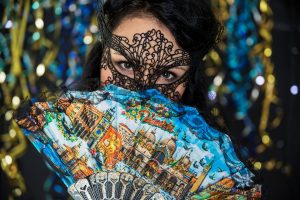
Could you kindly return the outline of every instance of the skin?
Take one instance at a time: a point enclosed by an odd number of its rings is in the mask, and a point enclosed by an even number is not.
[[[116,35],[120,36],[124,36],[128,38],[132,42],[133,35],[137,33],[143,33],[153,29],[160,30],[167,40],[173,43],[173,50],[182,49],[178,44],[170,30],[162,23],[158,19],[151,15],[136,13],[136,14],[124,17],[112,32]],[[188,70],[190,66],[177,66],[170,69],[157,80],[156,84],[169,84],[181,78]],[[112,62],[118,71],[127,76],[133,78],[133,72],[127,62],[126,58],[121,54],[114,49],[110,49],[111,56]],[[102,67],[100,73],[101,85],[104,86],[104,82],[108,77],[112,75],[109,69],[104,70]],[[179,92],[179,97],[181,97],[186,89],[183,82],[176,88],[175,92]]]

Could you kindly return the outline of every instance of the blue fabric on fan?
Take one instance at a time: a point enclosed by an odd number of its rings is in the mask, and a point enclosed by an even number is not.
[[[217,185],[222,187],[225,192],[232,192],[248,187],[255,187],[252,180],[254,176],[237,157],[229,136],[209,126],[195,108],[176,103],[171,101],[155,89],[151,89],[139,92],[134,92],[112,85],[108,85],[102,90],[92,92],[68,91],[54,101],[34,103],[26,118],[17,121],[23,129],[25,134],[65,184],[68,187],[79,180],[101,171],[110,171],[127,172],[143,178],[149,183],[158,187],[167,199],[181,198],[187,196],[195,198],[201,196],[206,189]],[[211,194],[215,191],[211,189],[207,192]]]

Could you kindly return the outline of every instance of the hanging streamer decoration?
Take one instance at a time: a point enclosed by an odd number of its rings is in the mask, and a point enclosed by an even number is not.
[[[246,157],[256,156],[263,153],[272,146],[272,140],[269,132],[280,124],[282,116],[282,110],[280,106],[280,102],[276,94],[276,79],[274,73],[274,65],[271,60],[272,50],[272,37],[271,33],[273,25],[272,12],[267,0],[257,0],[253,1],[245,0],[232,0],[228,1],[212,0],[212,6],[216,13],[220,13],[219,18],[226,27],[226,33],[222,36],[224,37],[216,49],[212,50],[207,57],[207,67],[206,72],[212,79],[212,83],[210,86],[209,97],[214,104],[218,100],[222,106],[234,105],[236,119],[242,121],[243,125],[242,137],[249,141],[256,137],[260,137],[260,142],[251,146],[247,153]],[[264,168],[271,171],[276,165],[276,161],[272,160],[262,163],[256,161],[254,165],[257,170]],[[250,113],[254,108],[254,104],[261,104],[261,115],[258,123],[253,120]],[[217,107],[213,107],[213,114],[218,115],[219,111]],[[277,167],[281,167],[281,161],[277,161]],[[224,120],[219,116],[221,122]],[[270,114],[275,112],[274,116]]]
[[[98,30],[96,24],[95,12],[96,8],[95,1],[82,1],[78,0],[62,1],[39,0],[35,1],[9,1],[7,0],[0,3],[0,9],[2,14],[0,14],[0,50],[0,87],[1,115],[1,126],[6,128],[1,130],[0,141],[0,151],[1,169],[7,176],[11,192],[8,198],[15,198],[23,195],[26,191],[26,186],[22,175],[17,163],[17,159],[21,157],[26,150],[27,143],[23,134],[19,128],[12,119],[14,110],[19,107],[21,100],[27,98],[41,94],[46,89],[50,91],[62,84],[67,84],[78,78],[82,73],[82,68],[86,54],[90,45],[97,39],[96,34]],[[57,189],[59,186],[55,184],[56,179],[50,178],[45,182],[45,187],[49,192],[53,191],[64,194],[62,190]]]

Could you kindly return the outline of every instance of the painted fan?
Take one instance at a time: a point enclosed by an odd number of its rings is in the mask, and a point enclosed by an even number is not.
[[[32,105],[29,112],[24,117],[20,117],[17,122],[23,129],[25,134],[69,189],[69,193],[76,199],[102,199],[103,195],[109,199],[124,199],[124,196],[115,197],[112,191],[118,191],[118,194],[123,194],[125,190],[119,188],[126,173],[131,178],[131,188],[125,199],[136,199],[135,195],[145,195],[144,199],[224,199],[228,198],[237,199],[244,197],[255,199],[260,197],[260,187],[254,184],[252,180],[254,176],[236,156],[230,138],[225,134],[214,129],[209,126],[195,108],[181,105],[170,101],[157,90],[151,89],[141,92],[134,92],[112,85],[108,85],[102,90],[92,92],[68,91],[53,102],[37,102]],[[95,186],[94,181],[99,177],[103,177],[105,172],[107,184]],[[95,197],[96,192],[102,196]],[[112,183],[113,179],[119,183]],[[83,182],[86,186],[82,187]]]

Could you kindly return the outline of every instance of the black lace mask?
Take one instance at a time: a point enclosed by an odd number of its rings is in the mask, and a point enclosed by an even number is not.
[[[102,81],[105,85],[110,83],[124,88],[137,91],[151,88],[155,88],[159,90],[170,99],[177,102],[180,98],[179,92],[175,90],[181,83],[185,88],[187,82],[190,63],[191,63],[189,55],[186,51],[179,49],[173,50],[173,43],[167,40],[161,32],[161,31],[154,29],[145,33],[138,33],[133,36],[132,44],[129,44],[129,39],[125,37],[119,36],[112,34],[111,43],[104,50],[100,67],[105,70],[109,69],[112,76],[109,76],[107,80]],[[122,69],[114,64],[111,57],[111,48],[127,60],[124,62],[119,63],[123,64]],[[169,70],[182,66],[186,66],[186,72],[179,77],[176,77],[170,73]],[[168,83],[161,83],[161,77],[169,77],[174,76],[170,78]]]

